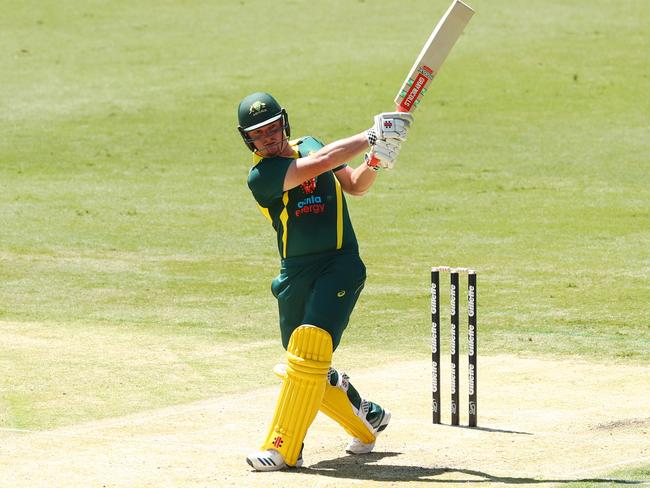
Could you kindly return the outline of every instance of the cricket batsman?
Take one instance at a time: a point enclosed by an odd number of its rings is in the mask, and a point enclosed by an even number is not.
[[[278,301],[281,338],[288,363],[276,366],[274,372],[282,378],[282,385],[268,433],[260,449],[247,457],[248,464],[257,471],[270,471],[302,466],[302,448],[307,431],[319,410],[341,425],[352,438],[345,451],[352,454],[369,453],[374,447],[377,435],[387,427],[391,413],[374,402],[363,399],[345,374],[332,368],[332,359],[365,282],[366,274],[349,214],[344,194],[364,195],[375,182],[379,170],[392,169],[413,119],[410,113],[393,112],[377,114],[370,129],[326,145],[310,136],[291,140],[288,114],[269,93],[258,92],[245,97],[238,106],[239,130],[246,145],[253,153],[253,165],[248,175],[247,183],[263,215],[268,219],[277,235],[277,245],[281,260],[280,274],[272,281],[272,292]],[[353,169],[346,163],[365,152],[365,162]]]

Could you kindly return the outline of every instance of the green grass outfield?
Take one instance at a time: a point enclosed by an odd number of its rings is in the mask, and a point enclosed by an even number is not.
[[[0,427],[23,429],[49,428],[203,398],[274,382],[269,369],[281,354],[270,282],[278,267],[273,232],[257,210],[245,184],[250,157],[236,130],[235,109],[239,98],[258,89],[273,92],[288,109],[295,135],[313,134],[327,142],[366,129],[375,113],[390,109],[394,93],[448,2],[398,1],[267,2],[263,1],[22,2],[7,0],[0,21],[0,359]],[[348,200],[368,271],[368,283],[337,356],[341,364],[367,364],[427,357],[429,350],[429,267],[438,264],[470,266],[479,270],[480,354],[506,352],[528,356],[581,356],[589,360],[645,362],[650,348],[650,72],[647,61],[649,5],[647,1],[472,0],[477,13],[428,93],[395,171],[383,174],[367,197]]]
[[[612,473],[607,476],[594,479],[587,479],[583,481],[564,483],[563,484],[572,488],[615,488],[623,486],[647,486],[650,479],[650,468],[632,468],[634,469],[618,470]]]

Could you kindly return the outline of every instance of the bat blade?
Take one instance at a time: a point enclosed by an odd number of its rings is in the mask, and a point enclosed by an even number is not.
[[[454,0],[451,5],[436,26],[421,51],[398,93],[395,99],[395,103],[398,111],[411,112],[418,106],[433,79],[437,74],[446,58],[474,13],[473,9],[460,0]]]

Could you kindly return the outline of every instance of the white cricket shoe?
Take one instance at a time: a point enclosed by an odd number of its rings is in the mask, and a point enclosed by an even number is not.
[[[346,452],[350,454],[363,454],[370,453],[373,449],[375,445],[375,442],[369,443],[364,443],[357,438],[353,437],[346,448]],[[379,419],[378,426],[373,431],[376,438],[387,426],[391,417],[391,413],[387,410],[383,409],[383,416]]]
[[[284,459],[280,453],[272,448],[264,451],[257,451],[250,454],[246,459],[247,463],[254,469],[258,471],[275,471],[287,468],[299,468],[303,466],[302,449],[296,462],[295,466],[287,465]]]

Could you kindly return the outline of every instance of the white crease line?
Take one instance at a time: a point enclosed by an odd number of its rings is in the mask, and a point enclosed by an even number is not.
[[[91,439],[125,443],[132,445],[134,444],[162,446],[163,445],[171,445],[194,449],[199,449],[217,451],[220,449],[219,445],[206,443],[195,443],[179,442],[164,436],[160,437],[139,438],[126,436],[122,437],[116,436],[97,435],[58,431],[40,431],[21,429],[14,429],[2,428],[0,431],[16,432],[32,434],[48,437],[61,438]]]
[[[12,428],[0,428],[0,432],[10,432],[29,433],[38,433],[42,431],[24,429]]]
[[[57,433],[72,435],[107,429],[133,427],[152,421],[174,417],[181,417],[196,413],[217,414],[222,411],[235,408],[236,404],[243,402],[251,410],[256,407],[249,402],[267,396],[273,387],[264,387],[257,390],[231,394],[230,398],[224,400],[223,396],[205,400],[200,400],[186,404],[182,404],[130,414],[123,416],[85,422],[51,430],[34,430],[22,429],[0,428],[0,432],[7,431],[34,434]]]

